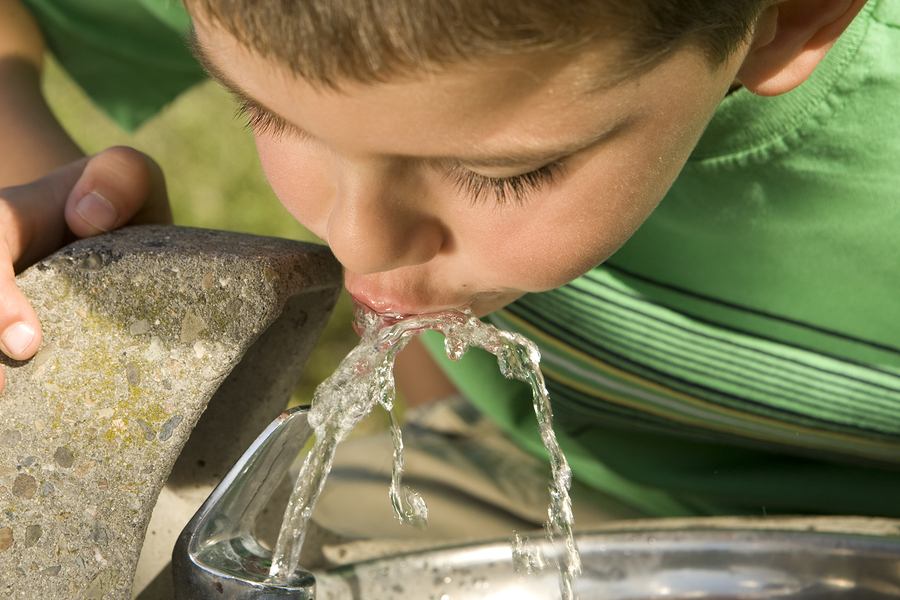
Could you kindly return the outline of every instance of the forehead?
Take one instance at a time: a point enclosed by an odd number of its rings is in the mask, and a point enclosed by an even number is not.
[[[622,74],[616,42],[600,42],[576,52],[496,56],[415,73],[374,84],[345,81],[337,90],[310,84],[273,59],[269,59],[242,44],[228,32],[202,17],[195,19],[198,54],[212,74],[239,95],[249,99],[315,137],[326,139],[333,145],[365,151],[438,157],[461,152],[490,154],[517,144],[525,153],[531,145],[565,146],[567,142],[582,143],[585,129],[611,129],[641,108],[634,95],[647,74]]]
[[[239,39],[266,55],[275,57],[308,80],[333,87],[348,79],[372,83],[415,71],[427,71],[435,64],[445,65],[484,56],[535,51],[563,51],[584,46],[598,40],[618,36],[635,48],[635,27],[628,12],[617,6],[621,0],[519,0],[498,3],[494,0],[308,0],[297,2],[246,0],[182,0],[193,17],[215,20]]]

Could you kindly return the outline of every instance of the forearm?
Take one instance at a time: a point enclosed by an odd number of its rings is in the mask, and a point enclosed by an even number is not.
[[[43,64],[44,43],[40,30],[28,11],[18,0],[0,0],[0,188],[29,182],[84,155],[55,118],[43,97],[40,84],[40,77]]]

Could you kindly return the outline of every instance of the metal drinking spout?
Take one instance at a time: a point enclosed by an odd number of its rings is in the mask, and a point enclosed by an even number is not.
[[[307,421],[307,407],[298,407],[283,413],[260,435],[214,491],[179,537],[173,556],[173,574],[176,600],[199,600],[228,598],[234,600],[292,599],[305,600],[314,598],[315,581],[312,575],[298,570],[288,582],[268,583],[272,552],[261,545],[255,536],[254,528],[260,515],[294,460],[313,432]]]

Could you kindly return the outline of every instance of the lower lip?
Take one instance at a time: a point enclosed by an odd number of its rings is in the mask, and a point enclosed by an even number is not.
[[[378,311],[356,297],[351,295],[354,304],[355,312],[355,317],[353,321],[353,326],[358,335],[363,336],[367,327],[364,323],[374,317],[379,328],[392,325],[410,319],[440,315],[447,318],[455,318],[465,321],[469,315],[464,309],[449,309],[420,313],[402,313]]]

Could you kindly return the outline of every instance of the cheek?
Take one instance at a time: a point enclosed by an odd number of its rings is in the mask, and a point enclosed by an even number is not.
[[[631,236],[653,210],[668,187],[669,173],[647,173],[636,175],[634,163],[626,157],[636,158],[633,153],[617,152],[618,159],[602,157],[598,160],[585,160],[582,164],[570,169],[564,186],[533,203],[528,203],[518,215],[512,208],[505,218],[495,220],[488,234],[494,243],[485,245],[481,251],[491,256],[491,264],[512,287],[526,291],[544,291],[564,284],[582,275],[608,258]]]
[[[703,126],[689,128],[686,132],[673,130],[667,131],[661,126],[646,127],[647,131],[637,131],[633,138],[617,146],[615,152],[602,153],[588,159],[574,175],[568,190],[570,196],[561,204],[563,208],[555,220],[548,216],[545,222],[552,223],[556,233],[553,246],[565,250],[556,252],[556,261],[569,268],[567,273],[560,270],[560,275],[574,278],[603,262],[619,249],[650,215],[665,195],[685,164]]]
[[[570,212],[560,207],[559,197],[548,203],[548,211],[519,211],[515,208],[501,211],[487,224],[471,230],[471,239],[477,240],[468,253],[473,270],[490,281],[484,281],[486,287],[534,292],[544,291],[558,287],[578,277],[602,262],[619,246],[609,240],[616,237],[604,234],[594,214]],[[552,210],[549,205],[554,205],[558,210]]]
[[[289,138],[273,138],[267,135],[256,135],[256,144],[261,165],[269,184],[282,204],[293,217],[305,227],[321,238],[326,230],[328,217],[333,200],[333,188],[328,161],[321,157],[301,143],[293,143]]]

